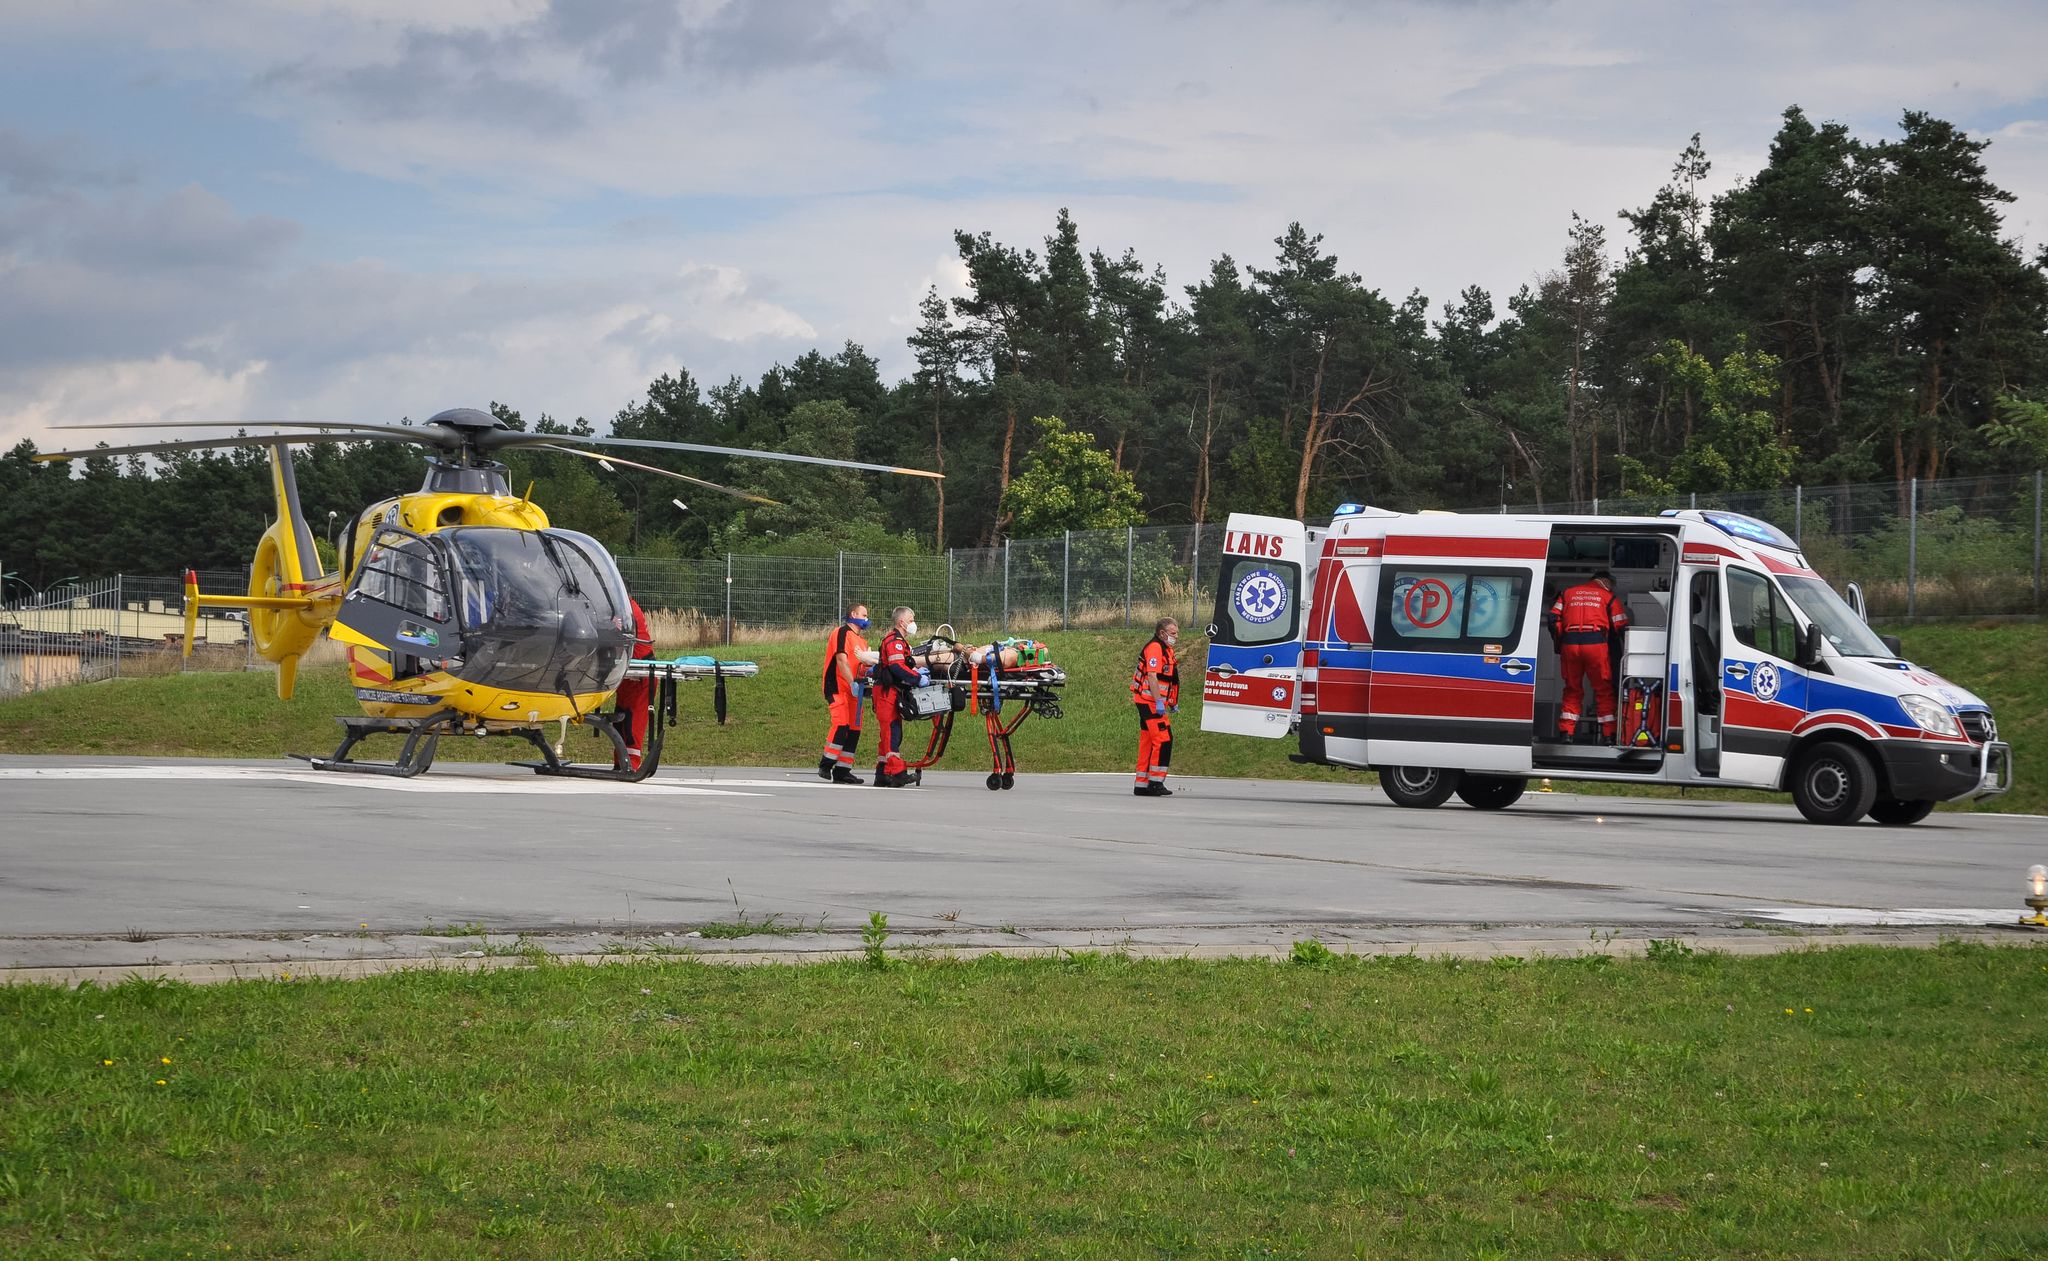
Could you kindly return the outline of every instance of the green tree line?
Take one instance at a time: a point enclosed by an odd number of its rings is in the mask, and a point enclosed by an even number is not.
[[[1560,223],[1556,262],[1510,295],[1470,286],[1447,301],[1384,293],[1344,265],[1306,224],[1286,224],[1269,258],[1244,263],[1226,254],[1178,292],[1136,252],[1088,248],[1076,219],[1061,209],[1044,240],[1021,245],[963,229],[953,235],[968,291],[951,299],[927,292],[908,343],[914,370],[891,384],[862,346],[813,350],[760,376],[706,387],[680,368],[609,420],[611,434],[850,457],[944,471],[943,482],[704,457],[671,466],[784,501],[765,508],[628,469],[522,454],[512,474],[558,518],[625,552],[687,556],[721,552],[928,551],[1075,528],[1219,521],[1233,509],[1312,518],[1349,499],[1407,508],[1585,500],[1612,496],[2024,472],[2048,455],[2048,251],[2029,255],[2002,231],[1999,208],[2013,199],[1986,175],[1983,140],[1926,113],[1906,111],[1894,137],[1871,139],[1786,110],[1763,169],[1711,199],[1703,191],[1711,160],[1695,135],[1643,206]],[[27,442],[0,459],[0,561],[31,578],[241,565],[269,511],[264,457],[257,451],[37,467]],[[418,454],[402,447],[352,446],[303,449],[298,477],[315,528],[418,483]],[[538,418],[536,426],[591,431],[590,422]]]

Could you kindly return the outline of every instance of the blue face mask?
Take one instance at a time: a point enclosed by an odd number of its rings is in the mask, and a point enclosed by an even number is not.
[[[866,617],[849,617],[847,620],[849,624],[857,629],[866,629],[870,623],[870,619]]]

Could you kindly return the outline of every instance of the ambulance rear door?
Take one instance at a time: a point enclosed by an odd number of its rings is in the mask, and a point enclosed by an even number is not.
[[[1303,627],[1309,586],[1305,580],[1306,528],[1298,520],[1234,513],[1229,517],[1204,674],[1201,728],[1206,731],[1274,738],[1288,736],[1298,710]]]

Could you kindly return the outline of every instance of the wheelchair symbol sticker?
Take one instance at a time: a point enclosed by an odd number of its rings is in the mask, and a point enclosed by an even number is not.
[[[1272,622],[1283,614],[1288,604],[1288,590],[1282,579],[1272,571],[1261,568],[1244,575],[1234,586],[1232,597],[1233,607],[1238,616],[1248,623],[1262,625]]]
[[[1762,662],[1756,667],[1752,679],[1752,689],[1756,698],[1767,702],[1773,700],[1779,692],[1780,678],[1775,666],[1768,662]]]

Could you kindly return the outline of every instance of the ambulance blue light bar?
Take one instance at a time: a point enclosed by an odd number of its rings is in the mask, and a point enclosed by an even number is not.
[[[1738,513],[1710,510],[1700,513],[1703,519],[1724,533],[1747,542],[1757,543],[1787,551],[1797,552],[1798,544],[1781,530],[1765,521]],[[1676,515],[1676,510],[1665,510],[1664,516]]]
[[[1334,511],[1333,516],[1354,515],[1365,511],[1365,505],[1351,502],[1339,504]]]

